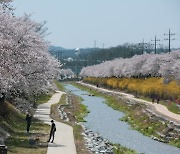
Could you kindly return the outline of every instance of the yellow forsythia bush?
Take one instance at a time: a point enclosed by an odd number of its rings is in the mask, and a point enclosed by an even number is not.
[[[128,92],[133,93],[139,94],[145,96],[150,96],[148,97],[154,96],[154,95],[164,99],[171,99],[175,100],[176,99],[180,99],[180,85],[178,85],[176,81],[172,81],[168,84],[164,84],[163,82],[163,78],[154,78],[156,77],[150,78],[99,78],[87,77],[89,78],[85,78],[84,81],[87,82],[98,85],[105,86],[110,88],[123,90]]]

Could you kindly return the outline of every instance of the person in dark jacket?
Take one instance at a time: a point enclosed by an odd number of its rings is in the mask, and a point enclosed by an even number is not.
[[[158,105],[160,101],[160,97],[157,97],[157,103]]]
[[[26,116],[27,128],[27,132],[28,134],[30,129],[32,117],[28,112]]]
[[[53,143],[56,129],[56,126],[53,120],[51,120],[51,127],[49,139],[47,142],[51,142],[50,141],[52,137],[52,139],[51,143]]]

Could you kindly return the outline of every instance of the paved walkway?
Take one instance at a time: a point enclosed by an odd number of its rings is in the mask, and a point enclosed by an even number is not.
[[[48,145],[48,149],[47,154],[76,154],[76,149],[74,141],[73,130],[73,129],[71,126],[64,124],[60,122],[55,121],[56,127],[56,132],[55,136],[54,143],[49,143]],[[50,113],[50,109],[52,104],[54,104],[58,103],[63,93],[64,92],[58,91],[57,91],[47,103],[39,105],[36,111],[34,116],[41,120],[45,123],[51,125],[51,122],[49,121],[53,120],[49,117]]]
[[[126,98],[129,99],[133,100],[147,104],[154,106],[154,107],[158,113],[159,113],[169,118],[173,119],[177,122],[180,123],[180,114],[176,114],[170,111],[163,105],[155,103],[154,104],[151,102],[140,99],[134,97],[134,95],[129,94],[121,92],[119,92],[115,91],[102,88],[94,86],[95,85],[87,84],[82,82],[78,82],[81,84],[86,86],[91,87],[95,89],[100,90],[106,92],[108,92],[116,94],[121,95]]]

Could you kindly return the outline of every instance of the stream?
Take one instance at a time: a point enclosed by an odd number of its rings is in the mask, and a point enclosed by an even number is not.
[[[110,142],[120,144],[128,148],[133,149],[140,153],[151,154],[180,154],[180,149],[164,143],[159,142],[154,140],[149,137],[147,137],[135,130],[133,130],[129,124],[125,122],[118,120],[124,116],[124,113],[115,110],[111,108],[104,103],[102,103],[106,100],[100,97],[93,96],[89,96],[89,93],[85,91],[79,89],[69,84],[66,84],[65,87],[67,91],[69,91],[75,95],[79,96],[83,98],[83,102],[82,103],[87,107],[90,112],[87,117],[83,118],[88,122],[84,123],[84,124],[87,128],[99,134],[103,137],[109,140]]]

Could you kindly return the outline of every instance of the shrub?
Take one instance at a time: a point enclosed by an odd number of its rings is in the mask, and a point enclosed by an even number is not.
[[[135,93],[141,95],[151,97],[159,97],[163,99],[179,100],[180,98],[180,85],[175,81],[171,81],[170,83],[166,84],[163,83],[163,78],[157,78],[153,77],[149,78],[101,78],[87,77],[89,78],[85,78],[84,81],[87,82],[98,85],[106,86],[110,88],[123,90],[127,91],[131,93]]]

